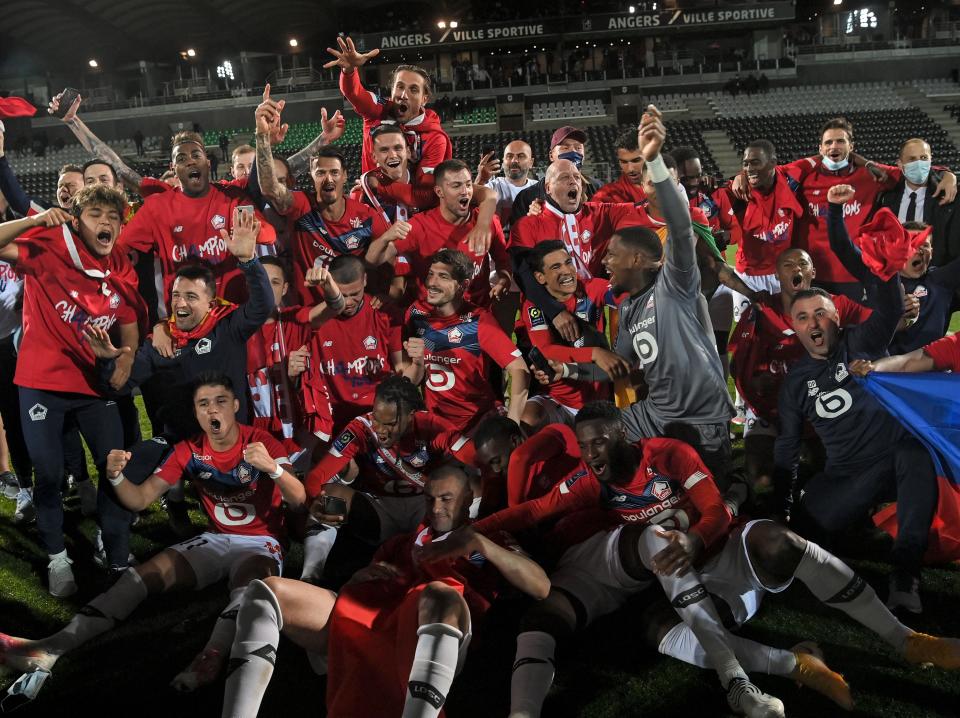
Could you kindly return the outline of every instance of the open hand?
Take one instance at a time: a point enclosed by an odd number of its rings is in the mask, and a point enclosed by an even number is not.
[[[328,47],[327,51],[336,58],[322,65],[326,70],[335,67],[340,67],[342,71],[350,73],[380,53],[379,49],[375,48],[368,52],[364,53],[359,53],[356,49],[353,39],[349,37],[337,37],[338,49]]]

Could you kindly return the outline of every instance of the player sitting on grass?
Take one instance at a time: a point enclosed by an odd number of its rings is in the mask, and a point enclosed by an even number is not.
[[[783,702],[758,690],[747,678],[747,671],[787,676],[824,694],[846,709],[853,707],[848,684],[814,655],[769,647],[731,634],[720,621],[713,597],[724,599],[736,624],[741,625],[755,613],[764,594],[784,591],[796,576],[823,602],[840,610],[881,636],[911,663],[928,662],[946,668],[960,668],[960,641],[917,633],[903,625],[883,606],[870,586],[835,556],[772,521],[752,521],[727,535],[728,513],[712,481],[690,446],[668,439],[646,439],[633,446],[627,441],[617,408],[608,401],[588,403],[577,415],[576,432],[583,460],[591,473],[571,476],[534,500],[517,505],[477,522],[477,531],[505,530],[511,533],[540,522],[578,512],[575,520],[560,521],[553,534],[568,539],[568,546],[551,578],[553,589],[546,601],[538,604],[522,619],[512,683],[511,717],[537,717],[553,678],[556,639],[623,605],[628,598],[659,581],[672,605],[660,620],[650,620],[661,653],[719,672],[732,710],[751,716],[784,716]],[[487,455],[485,445],[477,456]]]
[[[234,637],[236,612],[243,589],[252,579],[281,574],[284,534],[281,501],[293,508],[304,506],[305,494],[303,486],[291,472],[284,450],[268,432],[236,423],[235,416],[240,406],[229,378],[221,374],[205,373],[195,382],[193,395],[194,411],[203,433],[177,444],[166,461],[141,484],[125,478],[123,470],[131,459],[131,452],[112,450],[107,458],[106,473],[120,501],[133,512],[145,509],[185,475],[195,483],[202,505],[214,529],[166,549],[144,563],[123,573],[114,586],[88,603],[61,631],[40,640],[29,640],[0,633],[0,664],[24,671],[50,670],[61,656],[126,619],[147,596],[176,589],[203,588],[219,580],[229,579],[230,603],[218,619],[207,645],[187,669],[174,679],[174,687],[187,691],[216,679]]]

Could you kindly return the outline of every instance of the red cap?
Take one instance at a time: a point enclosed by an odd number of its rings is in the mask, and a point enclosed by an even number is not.
[[[587,134],[582,130],[572,126],[564,126],[557,129],[552,135],[550,145],[551,149],[559,145],[568,138],[572,138],[577,140],[582,143],[587,143]]]

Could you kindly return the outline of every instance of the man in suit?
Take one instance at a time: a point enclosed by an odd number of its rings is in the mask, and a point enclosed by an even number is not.
[[[904,174],[896,187],[879,195],[876,208],[886,207],[896,214],[901,223],[916,221],[932,226],[933,255],[931,265],[941,266],[960,256],[960,218],[955,210],[956,200],[944,203],[934,194],[942,173],[932,166],[932,155],[930,146],[924,139],[914,138],[906,141],[902,146],[897,164]]]

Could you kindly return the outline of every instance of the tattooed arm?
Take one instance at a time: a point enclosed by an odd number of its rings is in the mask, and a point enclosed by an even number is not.
[[[76,114],[83,97],[78,96],[63,118],[64,123],[68,126],[84,148],[96,157],[105,161],[111,165],[126,186],[139,194],[142,177],[125,163],[107,143],[103,141],[94,134]],[[50,103],[48,112],[52,114],[57,111],[61,95],[57,94]]]
[[[283,100],[278,102],[270,99],[269,85],[265,88],[262,103],[256,108],[255,115],[256,139],[256,171],[261,193],[278,213],[285,214],[293,204],[293,196],[288,187],[276,178],[271,147],[271,133],[275,127],[279,126]]]

